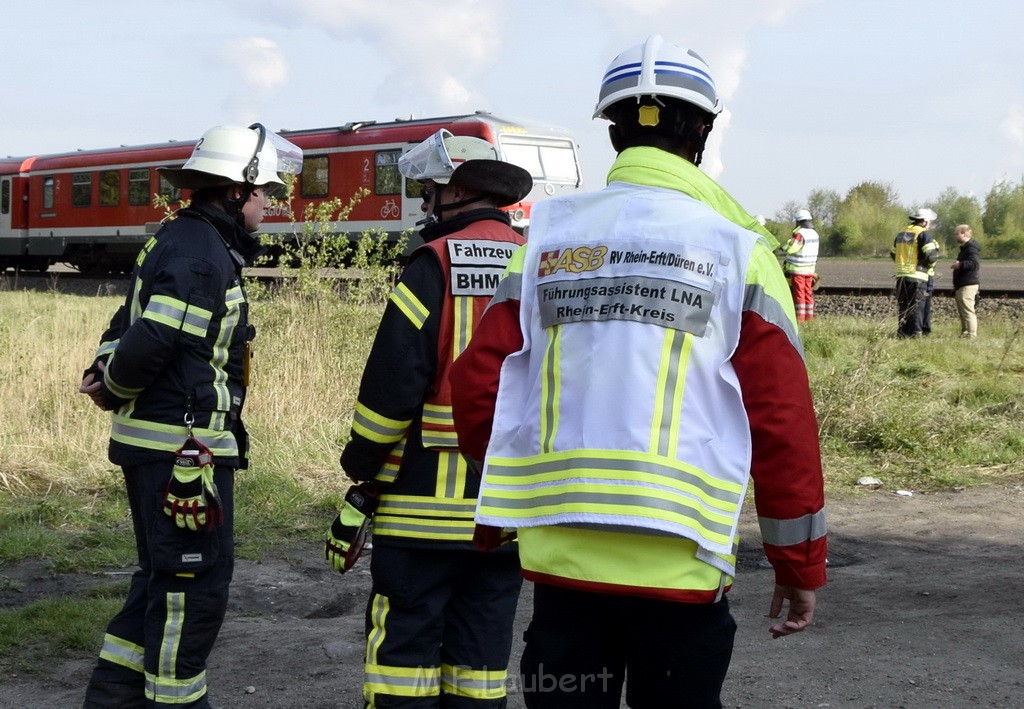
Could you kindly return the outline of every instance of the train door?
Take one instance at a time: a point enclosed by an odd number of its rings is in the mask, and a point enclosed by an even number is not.
[[[5,237],[10,235],[12,221],[11,220],[13,198],[12,189],[12,180],[8,177],[0,178],[0,237]]]

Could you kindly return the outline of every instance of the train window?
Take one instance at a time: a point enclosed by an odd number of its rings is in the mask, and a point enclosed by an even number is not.
[[[176,203],[181,201],[181,192],[180,188],[174,187],[163,175],[159,175],[159,194],[167,199],[170,203]]]
[[[10,180],[3,180],[0,186],[0,213],[4,214],[8,214],[10,210]]]
[[[149,194],[150,172],[148,169],[134,169],[128,171],[128,199],[129,205],[137,206],[149,204],[150,199]]]
[[[99,187],[100,194],[99,200],[100,206],[116,206],[119,204],[120,190],[120,172],[115,170],[109,170],[100,172]]]
[[[329,173],[327,156],[304,157],[301,176],[301,193],[303,197],[326,197],[329,192]]]
[[[502,136],[501,145],[505,159],[528,170],[534,179],[557,182],[578,183],[579,179],[576,160],[572,142],[568,140],[521,136]]]
[[[77,173],[72,176],[72,205],[76,207],[87,207],[91,206],[92,187],[92,173]]]
[[[402,178],[398,168],[398,160],[402,153],[402,150],[378,151],[375,156],[375,194],[380,195],[401,194]]]
[[[43,210],[51,210],[54,206],[54,178],[51,176],[44,178],[43,184]]]

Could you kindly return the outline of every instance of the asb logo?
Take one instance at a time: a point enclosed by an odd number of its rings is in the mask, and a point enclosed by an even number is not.
[[[608,248],[603,246],[595,247],[580,247],[542,252],[538,272],[539,277],[549,276],[559,271],[565,271],[575,273],[596,270],[605,264],[605,257],[608,252]]]

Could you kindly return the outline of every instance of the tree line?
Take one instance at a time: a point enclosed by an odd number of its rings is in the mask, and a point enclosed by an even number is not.
[[[818,189],[810,192],[805,202],[789,201],[765,225],[784,244],[793,230],[792,217],[799,208],[808,208],[814,219],[814,226],[821,238],[821,254],[828,256],[873,257],[888,255],[895,235],[908,224],[908,215],[918,207],[929,207],[937,213],[939,219],[928,231],[948,251],[958,249],[952,233],[958,224],[969,224],[988,258],[1024,258],[1024,177],[1020,184],[1007,180],[995,183],[982,201],[973,196],[962,194],[952,187],[947,188],[934,201],[907,206],[901,203],[897,190],[889,183],[866,181],[854,186],[843,196],[834,190]]]

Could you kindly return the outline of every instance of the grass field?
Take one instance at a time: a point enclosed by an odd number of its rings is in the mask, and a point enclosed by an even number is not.
[[[987,321],[978,341],[963,341],[948,334],[911,342],[892,339],[895,323],[876,319],[819,318],[803,326],[806,355],[819,419],[828,494],[855,494],[860,476],[878,477],[888,489],[937,490],[1024,478],[1021,386],[1024,360],[1020,344],[1021,325],[1010,319]],[[70,296],[56,293],[2,292],[0,296],[0,381],[4,390],[0,411],[0,564],[31,556],[51,560],[57,568],[95,568],[131,564],[134,552],[119,470],[105,458],[110,419],[76,391],[83,371],[119,298]],[[255,299],[252,316],[258,327],[252,386],[245,419],[252,436],[252,466],[238,476],[238,538],[242,555],[257,555],[262,547],[298,537],[319,537],[347,485],[336,461],[348,434],[360,373],[383,305],[381,287],[358,298],[342,298],[325,287]]]

